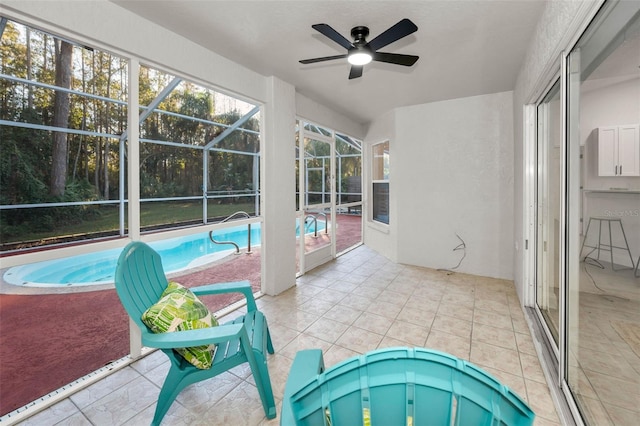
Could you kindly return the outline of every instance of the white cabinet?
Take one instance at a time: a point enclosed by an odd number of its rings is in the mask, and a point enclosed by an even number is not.
[[[640,176],[640,125],[625,125],[621,126],[602,127],[598,129],[598,176]]]

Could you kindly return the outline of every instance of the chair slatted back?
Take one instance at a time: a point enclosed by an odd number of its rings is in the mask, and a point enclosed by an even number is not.
[[[117,293],[126,311],[143,331],[147,329],[141,319],[142,314],[147,308],[156,303],[168,284],[159,254],[145,243],[137,241],[128,244],[119,257],[116,268],[115,283]]]

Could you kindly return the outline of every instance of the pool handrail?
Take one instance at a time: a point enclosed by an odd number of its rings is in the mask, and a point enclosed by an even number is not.
[[[213,230],[209,232],[209,237],[211,241],[215,244],[229,244],[234,246],[236,250],[236,254],[240,254],[240,249],[238,244],[232,241],[218,241],[213,238]],[[233,213],[221,221],[220,223],[224,223],[239,215],[250,220],[251,216],[247,212],[243,211],[238,211]],[[246,253],[251,255],[251,223],[249,223],[247,233],[247,249]]]

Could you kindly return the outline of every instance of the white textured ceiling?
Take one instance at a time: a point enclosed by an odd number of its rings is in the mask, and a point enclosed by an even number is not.
[[[111,0],[117,4],[235,62],[266,76],[274,75],[294,85],[297,91],[364,124],[396,107],[483,94],[512,90],[530,40],[545,4],[543,0],[520,0],[498,1],[479,0],[463,1],[320,1],[310,0],[288,1],[233,1],[199,0],[168,1],[150,0]],[[311,28],[312,24],[327,23],[349,40],[351,27],[362,25],[370,28],[370,40],[403,18],[409,18],[419,27],[417,32],[386,47],[380,51],[418,55],[420,60],[411,68],[377,62],[365,66],[363,77],[348,81],[349,66],[345,59],[308,65],[299,64],[298,60],[346,53],[343,48]]]

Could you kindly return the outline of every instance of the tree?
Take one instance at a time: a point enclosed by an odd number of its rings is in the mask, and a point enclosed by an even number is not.
[[[54,132],[54,136],[52,150],[52,161],[51,174],[50,195],[59,197],[63,196],[66,184],[67,171],[68,165],[68,143],[67,138],[68,134],[63,132]],[[70,89],[72,80],[72,59],[73,47],[70,43],[61,40],[56,43],[56,63],[55,84],[60,87]],[[67,127],[70,109],[69,93],[61,90],[56,90],[55,94],[53,127]]]

